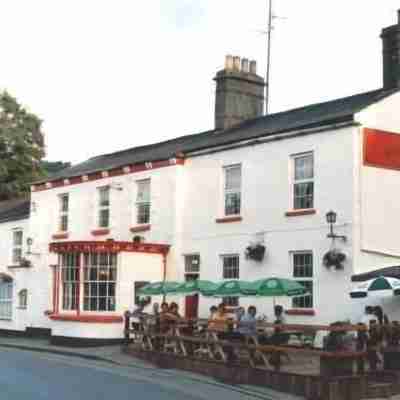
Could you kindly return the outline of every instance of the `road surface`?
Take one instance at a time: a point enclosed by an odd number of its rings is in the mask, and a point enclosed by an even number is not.
[[[13,400],[107,400],[211,400],[243,400],[266,399],[267,397],[248,394],[236,388],[230,388],[224,385],[211,384],[153,368],[135,368],[118,366],[107,363],[51,354],[0,348],[0,400]]]

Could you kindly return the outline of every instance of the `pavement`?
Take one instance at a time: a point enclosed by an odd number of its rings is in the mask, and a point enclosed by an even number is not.
[[[202,393],[207,392],[211,390],[213,394],[210,398],[216,398],[214,391],[219,391],[222,393],[230,393],[229,399],[232,400],[236,396],[241,399],[280,400],[304,400],[304,398],[290,395],[262,387],[249,385],[237,385],[233,386],[224,384],[209,377],[184,371],[172,370],[161,370],[148,363],[144,362],[133,357],[122,353],[121,346],[113,346],[78,348],[51,345],[46,339],[4,337],[0,337],[0,351],[13,350],[21,350],[21,353],[31,354],[34,352],[43,354],[37,354],[36,358],[40,360],[41,357],[57,357],[63,359],[76,360],[73,362],[86,363],[86,368],[95,367],[99,364],[106,367],[111,371],[122,371],[133,378],[147,376],[156,377],[157,382],[163,382],[167,386],[172,382],[180,382],[179,390],[182,392],[183,388],[201,388]],[[154,392],[154,398],[158,398]],[[224,398],[222,394],[220,400]],[[169,397],[166,395],[165,400]]]

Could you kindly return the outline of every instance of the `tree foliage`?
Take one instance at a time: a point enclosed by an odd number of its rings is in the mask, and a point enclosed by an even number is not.
[[[30,183],[44,176],[44,172],[41,166],[40,162],[44,155],[44,137],[41,129],[42,121],[35,115],[29,112],[17,102],[17,100],[5,91],[0,93],[0,201],[21,195],[29,191],[29,187]]]
[[[45,161],[45,160],[41,162],[41,165],[46,175],[50,176],[59,172],[71,166],[71,162],[55,161]]]

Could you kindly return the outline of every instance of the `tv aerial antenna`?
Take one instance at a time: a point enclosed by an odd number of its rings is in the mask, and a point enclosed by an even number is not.
[[[265,112],[266,116],[269,112],[270,100],[270,85],[271,63],[272,32],[274,29],[274,21],[277,19],[288,19],[285,17],[281,17],[274,14],[273,9],[273,0],[268,0],[268,19],[267,30],[261,32],[267,35],[267,57],[266,70],[265,93]]]

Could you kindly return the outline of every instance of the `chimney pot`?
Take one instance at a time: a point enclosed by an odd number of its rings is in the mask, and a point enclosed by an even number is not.
[[[249,60],[245,58],[226,56],[225,61],[225,69],[218,71],[214,79],[216,83],[215,116],[215,130],[220,131],[229,128],[249,119],[261,116],[263,111],[265,80],[260,76],[256,75],[256,63],[254,60],[249,66]]]
[[[233,59],[233,69],[236,71],[240,71],[240,57],[238,56],[234,56]]]
[[[253,74],[257,74],[257,64],[255,60],[251,60],[250,63],[250,73]]]
[[[398,21],[396,24],[383,29],[381,36],[383,43],[383,73],[384,87],[385,89],[400,88],[400,10],[397,11]]]
[[[228,70],[232,70],[233,68],[233,56],[231,55],[226,55],[225,62],[225,69]]]
[[[249,60],[247,58],[243,58],[241,62],[241,69],[243,73],[249,73]]]

